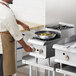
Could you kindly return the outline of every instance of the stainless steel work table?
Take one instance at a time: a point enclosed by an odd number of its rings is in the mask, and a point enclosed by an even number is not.
[[[36,62],[36,58],[32,56],[28,56],[30,55],[23,57],[22,64],[28,64],[29,66],[29,76],[32,76],[32,66],[40,68],[48,70],[49,72],[52,71],[53,72],[53,76],[56,76],[55,72],[56,73],[57,72],[63,74],[65,76],[69,75],[72,76],[76,76],[76,67],[68,66],[61,68],[63,69],[57,68],[55,68],[54,64],[56,64],[54,61],[54,57],[50,58],[50,67],[48,64],[48,59],[39,59],[37,64]],[[37,76],[37,68],[36,69],[36,76]],[[51,76],[51,74],[48,74],[48,76]]]
[[[50,68],[48,64],[48,59],[38,59],[38,63],[36,62],[36,58],[32,56],[26,56],[24,57],[23,58],[22,63],[24,64],[28,64],[29,66],[29,76],[32,76],[32,66],[40,68],[48,70],[48,74],[49,72],[48,76],[52,75],[50,74],[51,72],[50,71],[54,72],[53,73],[53,76],[55,76],[55,72],[54,67],[55,62],[53,61],[54,59],[54,57],[50,58]],[[37,76],[37,68],[36,69],[36,76]]]

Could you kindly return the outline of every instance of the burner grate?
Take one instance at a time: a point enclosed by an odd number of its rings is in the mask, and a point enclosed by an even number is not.
[[[58,30],[63,30],[71,28],[74,28],[72,26],[62,25],[60,25],[60,24],[55,26],[49,27],[46,28],[52,28]]]

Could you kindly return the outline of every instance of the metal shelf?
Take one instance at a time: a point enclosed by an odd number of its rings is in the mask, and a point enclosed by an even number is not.
[[[29,55],[22,58],[22,63],[25,64],[29,64],[29,65],[41,68],[52,71],[54,70],[54,66],[55,62],[54,61],[53,62],[54,58],[53,56],[50,60],[50,68],[48,64],[48,59],[41,59],[41,57],[38,61],[38,63],[36,63],[35,57]]]
[[[56,72],[61,73],[65,75],[65,74],[68,75],[72,76],[76,76],[76,67],[71,66],[67,66],[61,69],[59,68],[56,68]]]

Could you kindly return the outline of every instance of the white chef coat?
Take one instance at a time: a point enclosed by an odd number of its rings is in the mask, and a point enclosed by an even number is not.
[[[0,3],[0,32],[2,32],[9,31],[13,38],[18,41],[23,38],[23,37],[20,31],[19,30],[16,20],[15,16],[14,15],[14,14],[11,9]],[[0,54],[3,54],[2,46],[1,35],[0,36]],[[1,2],[3,2],[8,5],[9,4],[3,1]]]

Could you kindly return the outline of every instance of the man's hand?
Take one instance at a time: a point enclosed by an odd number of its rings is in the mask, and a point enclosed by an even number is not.
[[[26,30],[30,31],[30,29],[28,25],[24,24],[22,24],[22,27]]]
[[[22,40],[24,39],[22,39],[18,41],[23,47],[26,52],[34,52],[34,50],[28,45]]]
[[[17,24],[20,24],[24,29],[29,31],[30,30],[28,25],[23,23],[23,22],[20,21],[16,19]]]
[[[24,50],[27,52],[33,52],[33,49],[29,46],[28,45],[24,47]]]

